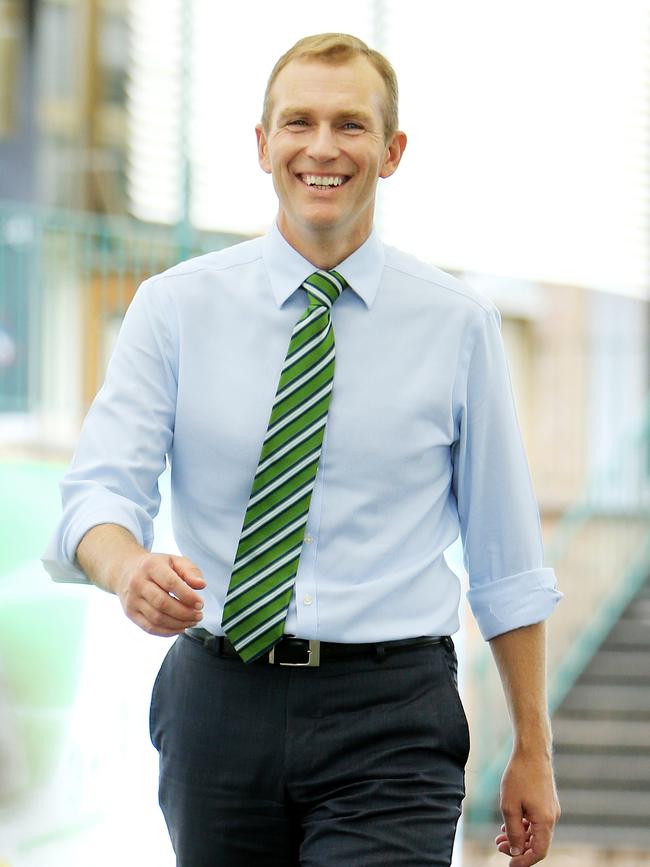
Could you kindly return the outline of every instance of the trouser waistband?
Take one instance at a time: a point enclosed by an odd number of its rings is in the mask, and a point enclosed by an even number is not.
[[[450,636],[425,636],[371,643],[340,643],[298,638],[294,636],[284,635],[269,652],[257,658],[253,663],[260,663],[310,667],[317,667],[324,661],[349,657],[372,656],[380,658],[389,653],[398,652],[422,646],[442,644],[448,649],[453,650],[454,646]],[[199,627],[187,628],[184,634],[189,638],[202,644],[208,651],[217,656],[241,658],[228,638],[224,636],[217,636]]]

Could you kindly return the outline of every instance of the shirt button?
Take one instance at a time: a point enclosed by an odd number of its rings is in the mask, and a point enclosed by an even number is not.
[[[313,599],[311,595],[306,595],[303,599],[303,604],[306,605],[311,605],[313,601]]]
[[[304,537],[304,542],[309,544],[313,542],[313,538],[310,534],[306,534]]]

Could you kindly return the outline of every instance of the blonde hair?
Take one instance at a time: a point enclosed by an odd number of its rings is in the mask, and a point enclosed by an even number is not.
[[[265,130],[269,130],[272,110],[271,99],[272,86],[279,73],[291,60],[318,60],[334,64],[341,64],[358,57],[366,57],[381,76],[386,85],[387,97],[384,103],[383,119],[384,125],[384,138],[387,143],[398,128],[398,86],[396,74],[390,62],[379,52],[371,48],[361,40],[352,35],[339,33],[324,33],[302,38],[279,59],[274,66],[268,81],[264,97],[262,118],[261,122]]]

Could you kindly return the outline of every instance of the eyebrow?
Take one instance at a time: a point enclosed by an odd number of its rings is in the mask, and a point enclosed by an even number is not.
[[[366,125],[370,126],[373,122],[372,115],[357,108],[350,108],[337,111],[336,116],[337,119],[345,119],[362,121]],[[308,117],[312,114],[312,110],[307,108],[298,106],[294,107],[291,106],[282,110],[278,116],[278,123],[290,116],[299,117]]]

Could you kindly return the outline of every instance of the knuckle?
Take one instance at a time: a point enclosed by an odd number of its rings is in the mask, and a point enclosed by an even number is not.
[[[154,626],[159,627],[164,625],[166,619],[164,613],[158,610],[154,610],[150,616],[150,621]]]
[[[122,607],[128,617],[133,620],[139,615],[139,610],[135,603],[134,594],[126,592],[121,598]]]
[[[187,557],[174,555],[175,556],[170,557],[170,565],[179,567],[185,571],[194,573],[202,576],[202,570]]]
[[[149,552],[149,553],[143,555],[139,563],[141,571],[148,573],[153,570],[156,566],[159,558],[158,555]]]
[[[165,592],[169,593],[175,589],[175,579],[173,575],[166,571],[156,574],[156,582]]]
[[[170,597],[163,595],[157,603],[157,614],[170,614],[173,607],[172,602]]]

